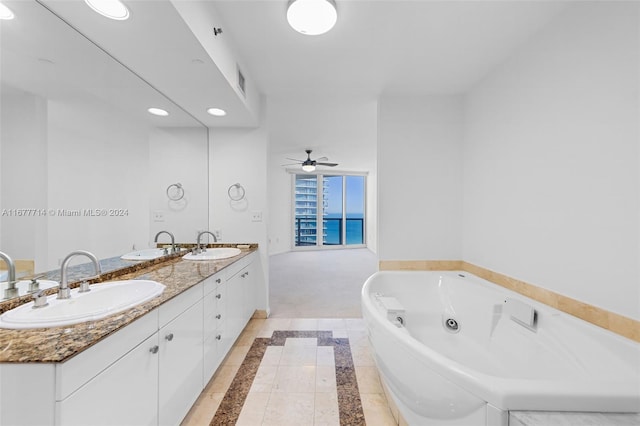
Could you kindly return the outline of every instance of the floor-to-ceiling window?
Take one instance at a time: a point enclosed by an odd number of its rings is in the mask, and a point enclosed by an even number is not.
[[[365,204],[366,176],[362,175],[312,174],[294,174],[294,247],[330,247],[365,246]]]

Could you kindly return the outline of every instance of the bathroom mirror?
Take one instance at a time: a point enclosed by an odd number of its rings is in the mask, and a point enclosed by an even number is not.
[[[0,250],[20,262],[24,269],[37,273],[56,269],[67,254],[80,249],[91,251],[99,258],[104,259],[151,246],[156,233],[162,229],[173,233],[177,242],[194,242],[197,231],[208,228],[208,135],[205,127],[117,60],[117,52],[107,53],[35,0],[2,1],[16,14],[13,20],[0,20]],[[167,198],[167,186],[179,181],[185,194],[178,202]],[[169,111],[169,116],[155,116],[146,111],[152,107]],[[160,242],[170,242],[164,234]]]

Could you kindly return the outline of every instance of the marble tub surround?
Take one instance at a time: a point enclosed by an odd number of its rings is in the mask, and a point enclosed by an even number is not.
[[[134,266],[132,270],[120,269],[116,277],[100,277],[99,282],[112,280],[137,279],[154,280],[167,286],[160,296],[148,302],[101,320],[82,323],[70,326],[42,329],[14,330],[0,329],[0,362],[21,363],[40,363],[63,362],[125,326],[208,277],[220,271],[256,250],[252,248],[242,250],[240,255],[227,259],[201,262],[196,265],[192,262],[182,260],[179,256],[173,256],[161,262]],[[26,299],[22,303],[29,301],[30,295],[19,299]],[[54,294],[56,289],[48,289]]]
[[[640,342],[640,321],[635,320],[571,298],[560,294],[464,261],[454,260],[425,260],[419,261],[381,260],[378,267],[382,271],[402,270],[407,271],[419,271],[456,270],[468,272],[493,283],[501,286],[576,317],[629,339]]]

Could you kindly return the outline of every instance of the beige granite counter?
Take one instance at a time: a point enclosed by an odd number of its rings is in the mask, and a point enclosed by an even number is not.
[[[161,296],[123,312],[113,315],[101,320],[54,328],[18,330],[0,329],[0,362],[9,363],[42,363],[63,362],[86,349],[191,287],[257,250],[257,245],[252,244],[247,248],[241,248],[241,254],[229,259],[206,261],[187,261],[179,257],[170,257],[161,263],[151,262],[136,266],[133,270],[124,270],[116,277],[103,278],[99,281],[133,279],[145,279],[159,282],[167,286]],[[19,304],[28,302],[30,297],[26,296],[19,299]],[[210,247],[237,246],[228,244],[211,244]],[[16,306],[17,301],[12,301],[12,306]]]

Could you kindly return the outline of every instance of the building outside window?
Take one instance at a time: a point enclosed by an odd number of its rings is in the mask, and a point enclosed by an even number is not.
[[[327,247],[362,246],[366,243],[365,238],[365,201],[366,177],[362,175],[325,175],[295,174],[294,179],[294,247],[310,246],[315,247]]]

